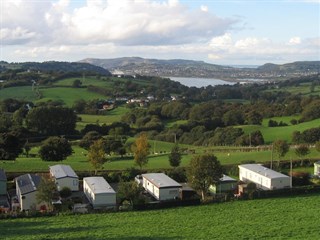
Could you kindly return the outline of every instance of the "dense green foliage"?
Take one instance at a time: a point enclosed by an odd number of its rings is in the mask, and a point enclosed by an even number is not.
[[[14,135],[10,133],[0,133],[0,159],[3,160],[15,160],[19,155],[22,151],[22,147],[20,142],[18,138]]]
[[[90,240],[105,239],[189,239],[304,239],[319,239],[318,218],[318,203],[319,195],[312,196],[302,196],[290,198],[281,198],[260,200],[240,201],[219,204],[150,211],[80,215],[34,218],[2,220],[0,227],[2,237],[8,240],[51,239],[86,239]]]
[[[195,190],[200,191],[201,191],[202,196],[203,201],[204,200],[209,188],[211,184],[217,183],[222,176],[223,170],[221,165],[216,156],[212,155],[203,155],[199,156],[194,156],[191,160],[188,167],[188,181]]]
[[[75,129],[76,119],[76,115],[71,109],[62,107],[50,107],[45,106],[43,107],[36,107],[29,111],[26,117],[26,124],[28,128],[37,132],[41,134],[52,135],[73,134]]]
[[[47,161],[60,161],[64,160],[69,156],[72,154],[72,150],[70,142],[66,139],[61,137],[50,137],[44,141],[41,146],[39,151],[39,155],[42,160]]]

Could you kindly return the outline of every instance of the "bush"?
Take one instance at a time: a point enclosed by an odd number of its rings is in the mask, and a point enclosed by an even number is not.
[[[63,198],[67,198],[71,196],[72,194],[72,193],[71,189],[67,187],[63,187],[61,191],[59,192],[61,197]]]

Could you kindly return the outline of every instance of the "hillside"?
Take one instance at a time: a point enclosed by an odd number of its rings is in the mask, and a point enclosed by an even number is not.
[[[258,71],[267,71],[286,72],[295,72],[299,71],[306,72],[304,71],[317,72],[317,74],[320,70],[320,61],[298,61],[300,62],[296,62],[279,65],[270,63],[265,64],[257,68]]]
[[[80,62],[87,63],[102,67],[109,70],[115,74],[140,75],[156,76],[179,77],[192,77],[215,78],[230,80],[254,78],[255,79],[286,79],[292,77],[306,76],[320,72],[320,61],[301,62],[297,62],[279,65],[269,63],[257,68],[238,68],[207,63],[202,61],[197,61],[177,59],[169,60],[147,59],[136,57],[124,57],[126,58],[100,59],[88,58],[80,61]]]
[[[227,70],[231,70],[233,68],[224,66],[209,64],[202,61],[197,61],[177,59],[169,60],[147,59],[136,57],[124,57],[126,58],[104,59],[94,59],[90,58],[82,60],[81,62],[89,63],[95,65],[108,69],[112,72],[121,72],[125,74],[132,75],[137,74],[141,75],[158,76],[188,77],[203,77],[218,76],[222,74]]]
[[[2,61],[0,63],[0,72],[8,70],[34,71],[46,72],[55,71],[63,72],[67,73],[74,72],[87,72],[104,75],[108,76],[112,75],[111,74],[107,69],[94,65],[88,63],[72,62],[67,62],[51,61],[39,63],[40,62],[33,62],[13,63],[9,63]]]

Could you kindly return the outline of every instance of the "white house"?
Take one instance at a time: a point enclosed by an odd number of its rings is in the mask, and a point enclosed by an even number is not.
[[[319,176],[320,176],[320,161],[318,161],[314,163],[314,175]]]
[[[39,210],[41,205],[44,205],[42,204],[38,204],[36,199],[37,187],[39,186],[41,179],[41,177],[33,174],[25,174],[15,178],[16,188],[16,193],[19,203],[21,211],[22,210],[29,210],[34,208],[38,210]]]
[[[92,205],[94,209],[100,208],[116,207],[116,193],[112,187],[109,184],[103,177],[85,177],[87,178],[83,178],[83,190],[86,196]]]
[[[53,178],[54,179],[57,186],[58,191],[61,191],[64,187],[68,187],[71,191],[79,191],[79,179],[77,175],[72,168],[68,165],[65,165],[60,164],[52,166],[49,167],[50,173]]]
[[[276,189],[289,188],[291,185],[290,177],[265,167],[259,164],[245,164],[237,166],[239,167],[239,179],[244,182],[252,182],[256,183],[258,189],[259,188],[265,190],[271,190]]]
[[[177,182],[169,177],[163,173],[150,173],[146,174],[142,174],[142,185],[146,191],[147,191],[156,198],[156,199],[161,201],[166,200],[172,200],[178,198],[180,194],[181,188],[182,190],[182,185]]]

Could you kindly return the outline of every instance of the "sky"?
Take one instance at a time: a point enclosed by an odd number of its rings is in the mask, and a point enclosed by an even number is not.
[[[225,65],[261,65],[265,63],[275,63],[280,64],[298,61],[311,61],[320,60],[320,0],[176,0],[0,0],[0,60],[11,62],[38,61],[77,61],[87,58],[97,58],[138,57],[162,59],[182,59],[199,60],[211,63]]]

